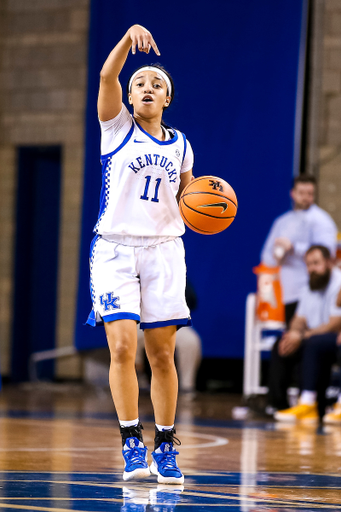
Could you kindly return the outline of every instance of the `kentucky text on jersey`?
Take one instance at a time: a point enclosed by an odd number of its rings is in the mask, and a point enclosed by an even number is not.
[[[167,157],[157,154],[145,154],[139,157],[138,157],[128,165],[129,168],[136,173],[137,173],[143,168],[147,166],[157,166],[165,169],[168,174],[169,180],[171,182],[176,182],[176,178],[177,174],[175,169],[174,171],[174,165]]]

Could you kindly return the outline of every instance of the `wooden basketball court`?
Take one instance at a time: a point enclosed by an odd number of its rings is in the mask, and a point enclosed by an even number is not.
[[[177,433],[182,442],[178,462],[185,475],[185,486],[160,486],[152,475],[148,480],[131,483],[122,481],[122,467],[121,444],[109,391],[76,385],[27,385],[5,387],[0,395],[0,508],[6,510],[46,511],[50,512],[87,511],[157,512],[223,510],[250,512],[268,510],[275,511],[322,510],[329,511],[341,510],[341,427],[282,427],[270,421],[235,421],[231,419],[231,408],[241,400],[239,396],[220,394],[202,394],[192,399],[180,396],[177,419]],[[148,395],[141,395],[141,418],[145,427],[144,436],[146,444],[152,449],[153,433],[152,409]]]

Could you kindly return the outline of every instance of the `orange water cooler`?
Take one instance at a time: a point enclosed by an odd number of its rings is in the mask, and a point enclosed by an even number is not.
[[[244,364],[243,393],[245,397],[267,393],[268,389],[261,385],[261,353],[270,351],[277,338],[283,331],[285,327],[285,310],[282,298],[282,290],[280,280],[280,267],[268,267],[262,263],[252,270],[257,276],[257,293],[249,293],[247,297],[246,304],[245,337]]]
[[[258,320],[264,324],[269,329],[273,329],[277,327],[282,327],[285,322],[285,311],[282,299],[282,290],[280,280],[280,267],[269,267],[262,263],[252,269],[257,276],[257,300],[256,313]]]

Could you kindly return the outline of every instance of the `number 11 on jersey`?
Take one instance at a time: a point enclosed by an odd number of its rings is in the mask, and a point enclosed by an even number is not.
[[[146,181],[145,187],[143,195],[140,196],[140,199],[145,200],[149,200],[148,193],[151,180],[151,176],[147,176],[145,177]],[[161,178],[158,178],[155,180],[156,184],[155,183],[154,197],[150,200],[153,202],[159,202],[158,195],[160,185],[161,181]]]

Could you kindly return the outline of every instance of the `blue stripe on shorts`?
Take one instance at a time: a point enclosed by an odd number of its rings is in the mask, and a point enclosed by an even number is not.
[[[124,312],[107,315],[103,316],[100,321],[96,321],[95,313],[93,309],[88,317],[86,324],[91,326],[94,327],[101,325],[105,323],[122,319],[129,319],[134,320],[138,322],[140,321],[140,316],[136,314],[132,313]]]
[[[142,329],[146,329],[163,327],[167,326],[174,325],[181,327],[188,326],[192,326],[192,323],[191,318],[183,318],[181,319],[174,319],[165,321],[153,322],[141,322],[140,324],[140,328]]]

